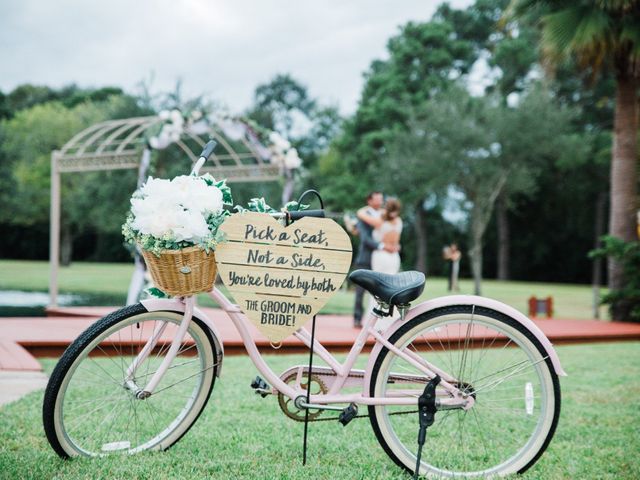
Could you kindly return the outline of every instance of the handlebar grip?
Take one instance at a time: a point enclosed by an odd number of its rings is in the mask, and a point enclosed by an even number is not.
[[[200,158],[205,158],[206,161],[212,153],[218,143],[214,140],[210,140],[204,147],[202,153],[200,154]]]
[[[317,209],[315,210],[291,211],[288,214],[291,220],[297,220],[306,217],[325,218],[325,211],[322,209]]]

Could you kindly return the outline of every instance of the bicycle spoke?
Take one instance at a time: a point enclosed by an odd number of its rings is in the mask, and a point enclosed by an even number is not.
[[[87,358],[91,361],[107,375],[107,377],[101,377],[106,380],[107,378],[114,384],[120,386],[120,383],[115,379],[101,366],[91,357]]]
[[[466,313],[458,315],[446,311],[434,321],[425,319],[423,328],[418,322],[395,340],[395,347],[409,351],[414,355],[424,359],[437,370],[447,373],[457,380],[449,381],[472,396],[475,401],[468,411],[460,410],[438,411],[427,435],[428,454],[422,458],[423,466],[434,476],[439,477],[444,472],[448,476],[499,476],[496,469],[509,468],[510,463],[534,454],[539,445],[529,441],[532,436],[543,435],[541,419],[549,410],[544,408],[541,365],[547,357],[541,359],[534,347],[529,344],[523,349],[524,336],[514,335],[515,329],[471,306],[459,308]],[[382,412],[382,418],[374,417],[387,446],[410,470],[415,467],[416,444],[415,439],[417,424],[408,417],[403,421],[392,407],[378,407],[375,412]],[[402,375],[416,372],[416,364],[388,351],[384,354],[390,359],[379,364],[389,381],[398,376],[394,384],[377,382],[375,390],[391,394],[395,391],[411,388],[421,392],[425,385],[410,378],[402,381]],[[532,399],[536,408],[532,410],[524,404]],[[447,390],[439,388],[436,395],[441,399]],[[534,396],[530,393],[531,387],[524,386],[533,384]],[[407,452],[411,452],[412,457],[406,457]]]
[[[206,371],[216,367],[218,364],[216,363],[188,377],[172,384],[157,391],[153,393],[156,394],[166,390],[186,381]]]
[[[99,344],[95,346],[103,353],[105,357],[109,359],[116,367],[116,368],[120,368],[113,358],[101,348]],[[123,376],[123,381],[124,379],[124,374]]]
[[[75,417],[76,423],[70,424],[70,430],[73,430],[82,423],[83,419],[90,418],[93,416],[99,411],[107,407],[112,403],[117,403],[120,399],[113,399],[109,401],[104,401],[97,407],[90,411],[83,414],[79,417]]]
[[[476,384],[476,385],[481,381],[501,373],[507,370],[527,364],[530,361],[526,360],[524,360],[514,364],[513,364],[507,367],[501,368],[498,370],[482,377],[477,379],[475,379],[470,383]]]
[[[197,358],[196,360],[193,360],[187,361],[177,365],[173,365],[169,367],[168,367],[167,371],[184,366],[189,364],[196,363],[198,362]],[[136,379],[140,380],[141,379],[149,376],[153,376],[156,372],[155,370],[153,371],[145,374],[141,376],[136,376]]]
[[[472,409],[471,412],[472,415],[478,428],[478,432],[480,432],[481,439],[481,443],[483,447],[485,454],[488,459],[489,456],[489,451],[486,444],[487,442],[483,432],[483,428],[480,425],[477,412],[475,409]]]
[[[94,434],[89,438],[90,442],[94,439],[99,432],[99,428],[108,421],[109,421],[109,426],[104,431],[101,437],[100,436],[100,441],[98,445],[104,444],[104,441],[111,431],[112,431],[113,425],[117,417],[117,410],[119,407],[119,403],[116,404],[108,416],[106,416],[100,423],[100,424],[95,427]],[[110,421],[108,420],[113,414],[113,417]]]
[[[163,374],[159,388],[150,399],[137,399],[130,386],[126,386],[127,370],[137,363],[130,379],[141,388],[157,371],[172,343],[165,338],[177,332],[182,318],[178,314],[163,312],[151,314],[144,311],[102,330],[96,337],[89,339],[67,373],[71,378],[61,385],[62,413],[57,420],[66,450],[73,449],[69,454],[98,455],[141,451],[157,445],[178,429],[185,431],[196,416],[191,415],[195,404],[202,409],[214,378],[212,370],[218,366],[212,344],[202,327],[190,325],[178,349],[175,359]],[[158,341],[158,346],[151,346],[150,341]],[[166,332],[158,329],[171,325]],[[173,443],[182,435],[175,434]],[[103,321],[112,320],[108,316]]]
[[[478,388],[474,389],[475,394],[482,390],[491,389],[500,384],[508,379],[516,376],[520,376],[527,373],[523,371],[540,363],[546,361],[547,357],[543,357],[543,358],[529,365],[525,365],[501,379],[499,379],[489,384],[486,384]]]
[[[473,317],[475,310],[475,306],[471,314],[471,321],[467,324],[466,328],[465,337],[465,341],[463,347],[462,355],[462,359],[460,363],[460,371],[458,375],[458,379],[461,383],[464,379],[464,375],[466,367],[466,362],[467,360],[469,343],[473,328]]]

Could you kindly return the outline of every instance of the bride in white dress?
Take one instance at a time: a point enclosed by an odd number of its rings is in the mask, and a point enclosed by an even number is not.
[[[372,252],[371,262],[372,270],[378,272],[390,274],[397,274],[400,270],[400,239],[403,226],[402,220],[400,216],[401,205],[399,201],[395,199],[388,199],[380,216],[374,216],[368,213],[366,208],[360,209],[357,214],[361,220],[374,227],[372,234],[373,239],[378,242],[378,248]],[[386,329],[397,317],[397,312],[395,312],[394,317],[387,317],[380,319],[376,325],[377,329],[382,330]],[[374,300],[371,296],[369,304],[369,311],[373,311]]]

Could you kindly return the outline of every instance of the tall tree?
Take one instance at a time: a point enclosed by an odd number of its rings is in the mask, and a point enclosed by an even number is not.
[[[0,157],[3,161],[2,169],[8,176],[0,185],[4,187],[0,197],[4,207],[0,212],[0,224],[29,227],[49,223],[50,160],[51,151],[59,148],[75,134],[92,124],[105,119],[127,117],[137,110],[135,99],[127,96],[116,95],[99,102],[84,101],[69,109],[59,101],[46,102],[18,111],[11,119],[0,122],[0,138],[4,137],[0,147]],[[71,261],[73,241],[79,231],[89,229],[101,232],[116,232],[120,230],[121,220],[125,214],[130,192],[122,188],[121,178],[113,178],[112,172],[76,174],[64,176],[62,185],[61,260],[64,265]]]
[[[489,86],[488,90],[499,94],[503,102],[507,105],[509,99],[523,91],[526,87],[531,73],[537,66],[536,61],[538,56],[535,31],[525,25],[516,30],[511,28],[498,28],[494,34],[490,35],[487,48],[490,53],[488,63],[499,72],[494,84]],[[497,264],[496,277],[500,280],[508,280],[511,276],[511,231],[509,219],[509,212],[513,207],[513,202],[509,200],[515,196],[503,192],[497,199],[496,207],[497,247]],[[508,2],[500,1],[496,9],[496,14],[501,16]],[[492,27],[496,29],[498,25],[494,23]]]
[[[342,120],[336,106],[323,105],[309,94],[306,86],[288,74],[278,74],[268,82],[257,86],[254,95],[254,102],[247,115],[264,127],[277,132],[291,143],[297,150],[303,161],[304,171],[309,172],[315,169],[318,157],[327,151],[330,143],[340,130]],[[290,200],[294,184],[293,172],[286,170],[287,177],[282,194],[283,203]],[[302,180],[309,187],[314,186],[308,176]]]
[[[308,94],[307,88],[288,74],[278,74],[268,82],[257,86],[254,95],[254,105],[249,115],[265,127],[280,132],[284,137],[289,139],[295,136],[294,127],[296,127],[296,117],[303,116],[309,117],[317,104]]]
[[[431,190],[443,192],[453,188],[465,196],[460,208],[468,212],[469,218],[470,254],[476,294],[480,294],[483,262],[482,249],[485,232],[499,196],[530,193],[536,186],[535,181],[541,166],[541,159],[556,155],[565,150],[567,139],[564,134],[568,131],[571,113],[557,107],[545,92],[535,89],[527,94],[517,108],[508,107],[492,97],[472,98],[464,90],[458,89],[436,97],[424,107],[416,110],[411,130],[407,133],[398,134],[391,148],[394,160],[387,177],[411,191],[424,192]]]
[[[506,105],[508,99],[517,98],[517,94],[523,91],[531,81],[531,73],[536,69],[537,51],[537,35],[534,29],[526,25],[518,25],[517,29],[509,25],[502,25],[500,21],[509,3],[509,0],[477,0],[464,10],[456,10],[445,4],[440,7],[436,16],[450,21],[459,36],[471,42],[477,52],[477,71],[487,71],[481,80],[484,91],[493,95]],[[506,201],[513,196],[503,193],[496,200],[496,220],[497,235],[495,235],[497,256],[497,278],[505,280],[510,276],[511,240],[508,212],[513,209],[513,202]],[[476,91],[479,86],[477,82],[473,87]],[[504,188],[510,188],[508,183]]]
[[[388,148],[396,135],[407,130],[410,107],[418,105],[423,105],[436,94],[447,90],[453,84],[453,80],[468,74],[477,56],[474,44],[458,32],[448,18],[448,10],[443,6],[442,15],[437,14],[432,21],[422,23],[410,22],[400,28],[399,33],[387,42],[388,60],[374,60],[365,74],[365,84],[357,110],[354,116],[345,123],[344,134],[339,137],[334,146],[340,160],[340,177],[326,179],[329,202],[339,208],[354,208],[360,205],[368,192],[386,185],[389,160]],[[427,194],[420,189],[420,199],[413,193],[396,185],[387,192],[399,196],[406,208],[406,218],[413,219],[418,223],[411,226],[416,236],[416,267],[424,269],[426,265],[426,239],[424,203]],[[346,182],[350,184],[346,198],[343,194]]]
[[[514,16],[525,17],[534,16],[538,18],[542,29],[542,44],[544,57],[551,63],[558,63],[563,59],[573,55],[584,69],[590,69],[595,76],[604,68],[612,68],[616,82],[616,104],[614,118],[614,135],[611,161],[609,234],[629,242],[636,238],[636,225],[638,169],[637,131],[638,127],[638,102],[637,91],[640,78],[640,2],[633,0],[586,2],[563,2],[559,0],[513,0],[511,6]],[[620,290],[624,283],[624,273],[621,265],[612,258],[609,262],[609,288],[614,291]],[[624,319],[630,314],[622,305],[612,310],[613,319]]]
[[[499,92],[505,98],[510,92],[522,90],[526,85],[525,79],[537,54],[529,30],[522,29],[517,36],[507,29],[498,31],[496,27],[509,0],[478,0],[463,10],[455,9],[445,3],[439,6],[431,21],[423,23],[411,22],[401,28],[400,33],[388,41],[389,59],[374,61],[365,75],[366,82],[356,115],[346,125],[345,134],[336,145],[344,160],[343,167],[358,180],[354,197],[358,202],[370,187],[381,188],[379,172],[384,170],[388,161],[388,144],[400,132],[406,131],[410,107],[423,105],[436,95],[450,88],[455,83],[466,83],[475,65],[480,67],[477,71],[492,71],[483,81],[490,91]],[[416,268],[424,268],[427,253],[425,226],[434,224],[433,214],[427,221],[423,207],[425,198],[416,198],[413,192],[403,191],[398,193],[409,208],[408,216],[416,221],[415,232],[418,236]],[[474,90],[478,87],[474,80]]]
[[[4,118],[9,118],[11,115],[11,110],[9,106],[7,97],[1,90],[0,93],[0,120]]]

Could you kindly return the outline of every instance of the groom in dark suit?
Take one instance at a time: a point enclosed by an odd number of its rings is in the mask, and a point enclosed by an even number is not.
[[[371,269],[371,256],[373,251],[385,247],[372,238],[373,227],[360,219],[357,220],[357,229],[360,240],[358,252],[354,264],[355,269]],[[354,327],[361,328],[362,324],[364,288],[356,285],[355,294],[354,319]],[[367,208],[369,215],[374,216],[380,215],[380,210],[384,201],[382,193],[373,191],[367,197]]]

